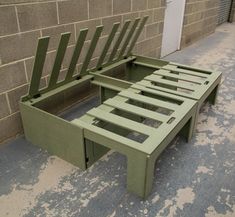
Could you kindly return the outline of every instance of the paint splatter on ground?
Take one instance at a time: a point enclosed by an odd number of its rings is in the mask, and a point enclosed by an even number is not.
[[[100,216],[104,217],[127,216],[146,216],[150,217],[163,216],[179,216],[210,217],[214,216],[225,217],[235,217],[235,45],[234,41],[235,35],[235,24],[225,24],[218,28],[216,33],[181,51],[167,57],[166,59],[177,62],[222,71],[223,77],[216,106],[206,104],[201,110],[196,134],[190,143],[186,143],[183,139],[177,138],[171,144],[162,154],[156,164],[155,175],[152,193],[145,202],[126,191],[126,158],[118,153],[110,152],[93,166],[84,172],[68,163],[54,156],[49,156],[45,151],[38,149],[21,138],[0,147],[0,217],[31,216],[76,216],[86,217]]]

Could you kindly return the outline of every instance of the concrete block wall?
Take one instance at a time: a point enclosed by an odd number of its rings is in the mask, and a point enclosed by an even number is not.
[[[217,25],[218,8],[219,4],[218,0],[186,0],[186,4],[182,34],[181,48],[187,46],[200,39],[214,32]]]
[[[18,104],[21,96],[27,93],[38,37],[49,35],[51,38],[49,49],[49,54],[46,60],[45,67],[41,84],[42,87],[46,85],[48,81],[48,74],[51,69],[55,55],[55,50],[58,44],[60,33],[68,31],[72,33],[65,59],[62,66],[64,72],[66,71],[74,46],[80,28],[88,27],[93,32],[96,25],[105,24],[105,29],[101,41],[98,45],[102,45],[106,38],[112,24],[119,21],[123,23],[125,19],[133,19],[140,16],[149,15],[149,19],[135,49],[138,54],[157,57],[159,56],[161,44],[165,4],[165,0],[1,0],[0,3],[0,143],[23,132],[21,122]],[[100,51],[100,46],[99,47],[94,57],[94,62]],[[90,33],[88,39],[92,36]]]

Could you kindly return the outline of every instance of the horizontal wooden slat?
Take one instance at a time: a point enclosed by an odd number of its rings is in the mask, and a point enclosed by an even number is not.
[[[112,77],[101,74],[93,73],[94,77],[91,83],[101,87],[104,87],[108,89],[115,90],[119,92],[130,87],[133,84],[127,81],[123,81],[119,79]]]
[[[166,122],[169,120],[169,116],[158,113],[150,110],[138,107],[134,105],[129,104],[124,102],[121,102],[117,100],[114,100],[117,98],[113,98],[104,102],[104,104],[108,105],[121,110],[134,114],[138,115],[142,117],[153,119],[162,122]]]
[[[183,96],[188,98],[192,97],[193,99],[194,92],[190,92],[188,93],[184,92],[180,92],[176,90],[166,88],[158,86],[152,85],[150,81],[144,80],[141,81],[137,83],[138,85],[146,87],[151,90],[155,90],[159,91],[159,90],[164,92],[174,94],[174,96]]]
[[[147,80],[158,83],[166,85],[169,85],[175,87],[182,88],[187,90],[194,91],[199,87],[197,86],[193,86],[189,84],[186,84],[172,81],[160,78],[160,77],[155,75],[152,75],[145,77],[145,80]]]
[[[117,115],[101,110],[101,106],[97,107],[99,108],[94,108],[86,113],[94,117],[107,122],[110,123],[111,123],[129,130],[141,133],[145,135],[150,135],[154,134],[154,128],[147,126],[141,123],[136,122],[126,118],[121,117]]]
[[[150,83],[151,85],[151,82],[143,80],[144,81],[138,82],[137,83],[132,85],[131,88],[131,89],[135,89],[140,91],[149,93],[154,95],[157,96],[163,97],[166,100],[164,101],[168,101],[168,98],[170,101],[174,101],[178,102],[175,104],[181,104],[187,100],[183,97],[178,96],[171,94],[170,94],[166,92],[156,90],[147,88],[145,86],[141,85],[139,85],[139,83],[144,82]]]
[[[174,66],[178,68],[184,69],[192,71],[196,71],[203,74],[209,75],[215,72],[216,71],[207,70],[209,69],[200,68],[200,66],[196,67],[194,66],[190,66],[182,64],[172,62],[171,61],[169,65]]]
[[[197,71],[189,70],[178,68],[176,67],[178,66],[172,65],[167,65],[162,68],[164,69],[180,73],[191,75],[203,78],[206,78],[210,75]]]
[[[153,74],[167,77],[177,79],[184,81],[192,82],[193,83],[197,84],[201,84],[205,81],[203,80],[201,80],[194,77],[196,76],[192,76],[179,74],[170,73],[170,71],[168,70],[161,69],[156,71]]]
[[[153,105],[157,107],[161,107],[166,108],[171,110],[175,110],[180,107],[179,106],[179,105],[173,103],[169,103],[164,101],[149,97],[139,94],[134,93],[127,90],[119,93],[120,96],[122,96],[135,100],[139,102],[145,103],[151,105]]]
[[[148,68],[159,69],[162,67],[154,64],[141,62],[137,60],[133,62],[135,65],[143,66]]]
[[[111,148],[115,148],[113,147],[114,143],[113,145],[114,140],[116,145],[117,144],[116,150],[120,151],[122,153],[126,154],[125,151],[128,147],[129,148],[142,151],[144,152],[144,149],[143,144],[141,144],[137,142],[125,137],[109,131],[105,129],[98,127],[89,123],[86,122],[88,121],[84,121],[83,118],[87,116],[83,116],[82,118],[76,119],[72,121],[73,124],[78,125],[83,128],[84,128],[84,135],[87,139],[91,139],[93,141],[99,142],[100,144],[104,144],[106,140],[108,142],[106,146],[110,147]],[[112,146],[111,144],[112,142]]]

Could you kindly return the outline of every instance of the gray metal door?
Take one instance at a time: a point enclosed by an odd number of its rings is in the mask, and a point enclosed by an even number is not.
[[[229,16],[231,5],[232,0],[219,0],[219,6],[218,21],[218,25],[228,21],[229,17]]]

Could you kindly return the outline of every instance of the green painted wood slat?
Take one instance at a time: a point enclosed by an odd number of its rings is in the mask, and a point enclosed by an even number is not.
[[[118,145],[116,149],[117,150],[124,154],[126,153],[125,150],[129,149],[130,151],[134,150],[138,150],[144,152],[145,149],[142,144],[139,143],[128,138],[117,134],[102,128],[96,126],[91,124],[87,120],[88,115],[86,115],[78,119],[75,119],[71,122],[74,124],[80,126],[84,128],[84,136],[88,138],[90,138],[90,134],[92,134],[94,137],[96,139],[100,137],[102,141],[105,137],[109,141],[115,141]],[[108,147],[110,144],[110,148],[113,148],[113,143],[111,146],[111,142],[108,142],[107,145]],[[102,143],[100,144],[103,144],[103,140]],[[92,120],[94,119],[92,118],[91,118]]]
[[[156,129],[138,122],[116,115],[106,111],[102,110],[102,105],[98,107],[90,110],[85,114],[87,114],[99,119],[100,120],[108,122],[132,131],[138,132],[148,136],[154,133]]]
[[[179,105],[173,103],[167,102],[153,98],[142,95],[140,94],[142,93],[136,93],[125,90],[121,92],[120,91],[119,95],[125,97],[129,98],[127,99],[132,99],[137,101],[140,102],[144,103],[158,107],[169,108],[172,110],[175,110],[179,108]]]
[[[109,99],[104,102],[105,105],[108,105],[121,110],[144,117],[145,118],[153,119],[157,121],[163,122],[167,122],[169,120],[169,116],[152,111],[147,109],[138,107],[134,105],[129,104],[125,102],[120,102],[120,100],[116,100],[116,96],[115,98]]]
[[[88,32],[88,29],[82,29],[81,31],[80,29],[79,37],[78,37],[76,45],[71,60],[67,74],[65,80],[70,80],[72,77],[74,73],[76,66],[77,63],[83,47],[85,42],[86,37]]]
[[[108,61],[111,62],[113,61],[116,55],[120,45],[123,40],[124,37],[129,26],[131,22],[131,20],[126,20],[122,28],[118,38],[116,42],[115,43],[115,44],[111,53]]]
[[[53,86],[55,86],[58,80],[59,75],[61,67],[65,54],[68,44],[71,33],[65,33],[61,34],[61,37],[57,51],[57,52],[54,63],[52,71],[50,75],[50,78],[48,88],[49,89],[53,88]]]
[[[186,74],[195,76],[203,78],[207,78],[209,75],[205,73],[199,72],[201,71],[197,71],[185,69],[178,68],[176,65],[167,64],[169,65],[167,65],[161,68],[168,70],[178,73]]]
[[[180,79],[178,80],[186,81],[197,84],[201,85],[203,82],[203,80],[202,79],[198,79],[194,76],[185,75],[179,74],[171,73],[171,71],[163,69],[159,69],[161,70],[158,70],[154,72],[153,73],[153,74],[163,76],[169,78]]]
[[[195,92],[180,92],[177,90],[170,89],[158,86],[153,85],[151,82],[151,81],[146,80],[142,80],[142,81],[135,83],[137,84],[145,87],[149,89],[150,90],[162,91],[166,93],[174,94],[176,96],[182,96],[187,98],[191,98],[193,99],[195,95]]]
[[[50,37],[42,37],[44,38],[39,38],[37,49],[35,57],[35,60],[33,68],[31,80],[29,90],[29,96],[32,97],[33,97],[39,93],[40,80],[42,75],[43,68],[45,61],[49,43]]]
[[[113,26],[112,31],[111,29],[111,33],[110,33],[105,45],[103,50],[98,61],[96,68],[97,69],[99,70],[102,69],[102,65],[109,49],[116,33],[118,29],[118,28],[120,25],[120,23],[115,23]]]
[[[149,75],[151,76],[147,76],[143,79],[148,80],[157,84],[162,84],[167,85],[178,88],[182,88],[186,90],[192,91],[196,91],[194,90],[197,89],[199,85],[194,84],[196,85],[195,86],[191,85],[190,84],[181,82],[181,83],[173,81],[168,80],[166,79],[162,79],[161,77],[154,75]]]
[[[99,39],[103,30],[103,26],[98,26],[97,25],[96,30],[92,39],[90,43],[90,45],[84,61],[81,69],[80,74],[82,76],[86,74],[87,72],[88,67],[91,59],[94,52]]]
[[[168,99],[175,101],[175,103],[180,105],[185,102],[185,98],[183,97],[172,94],[167,93],[163,91],[159,91],[151,89],[149,89],[142,85],[139,85],[140,82],[136,82],[138,83],[132,85],[131,88],[132,89],[136,91],[137,89],[140,93],[140,91],[144,91],[145,92],[154,94],[154,95],[162,97],[163,100],[164,98],[167,102]],[[145,81],[144,79],[143,81]]]
[[[130,30],[129,31],[129,32],[126,37],[121,49],[119,54],[118,58],[121,58],[119,59],[123,58],[123,56],[131,39],[133,35],[133,34],[137,27],[141,19],[139,18],[135,19],[135,20]]]
[[[131,55],[131,53],[137,41],[139,36],[140,36],[140,34],[142,31],[148,19],[148,16],[145,16],[142,20],[137,30],[135,35],[134,36],[129,48],[127,52],[127,56]]]

